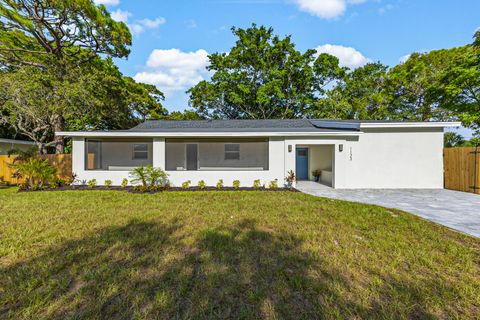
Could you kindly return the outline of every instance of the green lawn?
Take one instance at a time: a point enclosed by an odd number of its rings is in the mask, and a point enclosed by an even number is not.
[[[0,188],[0,318],[22,319],[91,318],[135,319],[140,318],[182,319],[241,318],[249,319],[386,318],[475,318],[480,311],[480,240],[454,232],[406,213],[379,207],[318,198],[299,193],[283,192],[174,192],[155,194],[133,194],[115,191],[82,191],[18,193],[12,188]]]

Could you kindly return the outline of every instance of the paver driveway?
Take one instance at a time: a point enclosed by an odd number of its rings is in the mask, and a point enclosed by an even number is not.
[[[423,189],[363,189],[349,190],[333,189],[314,182],[306,181],[299,181],[297,184],[297,189],[305,193],[317,196],[333,198],[350,201],[374,204],[390,208],[395,208],[415,214],[429,220],[480,238],[480,195],[449,190]]]

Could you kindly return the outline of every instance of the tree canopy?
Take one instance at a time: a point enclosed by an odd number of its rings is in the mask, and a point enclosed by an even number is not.
[[[65,121],[64,126],[66,130],[111,129],[121,129],[132,126],[140,121],[150,118],[159,118],[167,114],[161,103],[164,95],[153,86],[137,83],[132,78],[123,76],[111,59],[103,59],[97,57],[74,72],[70,71],[67,78],[60,82],[53,73],[30,66],[23,66],[12,72],[6,72],[0,76],[0,108],[3,112],[0,116],[3,123],[11,125],[18,132],[34,141],[41,152],[46,152],[47,148],[55,146],[54,133],[58,109],[62,110]]]
[[[60,153],[64,152],[64,138],[54,136],[54,131],[89,129],[118,129],[127,127],[149,118],[161,118],[168,113],[161,103],[164,98],[163,93],[154,86],[140,83],[129,77],[124,77],[109,57],[127,57],[130,51],[131,35],[125,23],[114,21],[103,5],[97,6],[90,0],[60,0],[48,1],[18,0],[12,1],[0,0],[0,64],[1,68],[0,81],[0,121],[35,142],[41,152],[46,152],[47,148],[53,147]]]
[[[338,80],[335,86],[326,92],[324,96],[318,98],[309,112],[309,116],[316,118],[349,119],[387,119],[391,116],[387,107],[388,105],[384,92],[387,79],[387,66],[377,63],[369,63],[350,72],[345,73],[344,77]]]
[[[317,55],[315,50],[308,50],[303,53],[296,50],[290,36],[281,38],[273,34],[273,29],[254,25],[246,29],[232,28],[232,33],[238,38],[233,48],[227,53],[214,53],[209,56],[210,64],[207,69],[213,72],[211,79],[202,81],[188,91],[190,95],[190,104],[201,116],[211,118],[257,119],[278,118],[292,118],[301,117],[315,100],[317,95],[322,94],[326,86],[344,73],[345,69],[339,67],[338,58],[325,54]]]
[[[475,34],[473,44],[450,49],[436,50],[424,53],[412,53],[407,60],[391,68],[376,61],[352,70],[340,67],[338,59],[328,54],[318,54],[314,49],[302,53],[296,50],[290,36],[283,38],[274,35],[272,28],[258,27],[254,24],[248,29],[231,28],[237,39],[229,53],[215,53],[209,56],[210,62],[209,70],[213,72],[211,79],[202,81],[189,90],[191,106],[203,117],[241,119],[314,117],[319,118],[350,119],[408,120],[423,121],[460,119],[465,126],[478,130],[480,125],[480,31]]]
[[[49,109],[55,114],[50,118],[56,131],[64,130],[68,115],[72,113],[68,98],[63,92],[78,79],[71,74],[77,74],[80,67],[96,58],[100,53],[113,57],[124,57],[128,56],[131,43],[131,35],[125,23],[113,21],[104,5],[97,6],[90,0],[51,0],[47,1],[29,0],[0,0],[0,64],[6,70],[14,71],[23,67],[30,67],[29,71],[35,72],[32,68],[38,68],[41,72],[45,72],[45,77],[56,81],[56,85],[43,87],[52,90],[46,99],[52,107]],[[64,137],[54,137],[56,152],[63,153],[64,149]]]
[[[97,6],[90,0],[51,0],[47,1],[25,0],[0,0],[0,62],[7,66],[29,65],[45,69],[52,68],[64,68],[68,64],[76,66],[94,58],[100,53],[115,57],[124,57],[128,56],[131,43],[131,35],[127,27],[124,23],[113,20],[104,5]]]

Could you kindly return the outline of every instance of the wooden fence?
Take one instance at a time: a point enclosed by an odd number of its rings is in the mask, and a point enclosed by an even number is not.
[[[477,148],[473,147],[460,147],[456,148],[444,148],[444,185],[446,189],[475,193],[480,194],[480,147]]]
[[[49,160],[50,163],[54,165],[58,168],[58,176],[62,178],[70,178],[72,175],[72,158],[71,154],[52,154],[50,155],[43,155],[42,157]],[[15,155],[7,156],[9,155],[0,155],[0,183],[17,184],[22,183],[24,179],[19,179],[14,177],[13,175],[15,171],[11,166],[15,158]]]

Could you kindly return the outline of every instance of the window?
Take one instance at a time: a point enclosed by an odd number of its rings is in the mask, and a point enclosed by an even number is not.
[[[239,160],[240,158],[240,144],[225,144],[225,160]]]
[[[133,144],[133,159],[148,159],[148,144]]]

